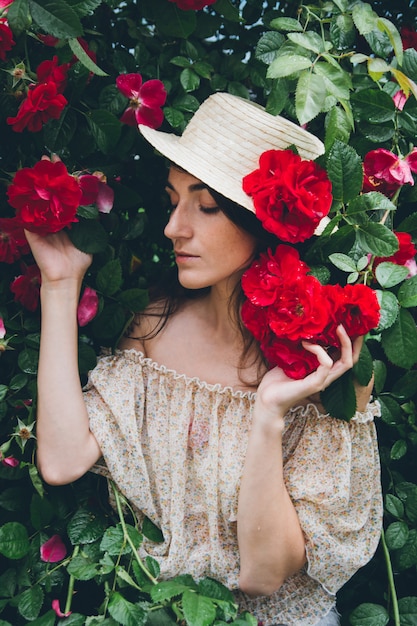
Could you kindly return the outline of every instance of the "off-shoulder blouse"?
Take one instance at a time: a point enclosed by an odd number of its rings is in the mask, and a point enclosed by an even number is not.
[[[378,451],[373,417],[378,414],[378,403],[369,403],[366,413],[357,413],[349,423],[321,414],[313,403],[288,411],[283,438],[284,469],[286,486],[296,509],[306,540],[307,566],[286,581],[279,591],[269,596],[250,598],[238,590],[239,558],[237,538],[237,512],[239,488],[251,424],[255,393],[238,391],[185,376],[156,363],[134,349],[101,358],[90,375],[85,394],[91,429],[99,443],[108,472],[119,488],[140,513],[147,516],[162,530],[164,543],[154,543],[146,538],[140,548],[143,557],[148,554],[158,560],[164,580],[186,572],[197,578],[209,576],[221,581],[233,591],[240,609],[250,611],[266,626],[278,624],[305,626],[313,626],[334,606],[336,591],[373,555],[379,540],[382,512]]]

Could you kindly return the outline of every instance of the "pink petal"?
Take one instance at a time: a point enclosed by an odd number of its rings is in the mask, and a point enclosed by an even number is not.
[[[137,124],[141,124],[155,129],[159,127],[163,123],[164,115],[162,109],[152,109],[145,106],[140,106],[136,111],[136,120]]]
[[[414,184],[414,181],[409,164],[405,159],[398,159],[397,164],[389,169],[389,173],[394,182],[397,182],[402,185],[408,183],[412,185]]]
[[[96,292],[93,288],[86,287],[78,305],[77,313],[77,317],[78,323],[80,327],[87,325],[96,315],[98,310],[99,300]]]
[[[64,543],[59,535],[55,534],[47,541],[40,547],[40,556],[42,561],[54,563],[62,560],[66,555],[67,551]]]
[[[136,115],[136,109],[132,107],[128,107],[124,112],[120,119],[121,122],[128,125],[133,127],[137,126]]]
[[[167,95],[164,85],[160,80],[156,79],[152,79],[145,82],[142,86],[140,93],[140,100],[143,105],[147,107],[152,108],[160,107],[164,105],[166,101]]]
[[[4,466],[8,466],[14,468],[18,466],[19,464],[19,460],[11,456],[12,457],[7,457],[2,459],[2,461],[1,461]]]
[[[409,166],[412,172],[417,173],[417,148],[413,148],[413,149],[405,158],[405,160]]]
[[[99,181],[96,176],[89,174],[83,174],[78,177],[78,182],[82,192],[82,196],[80,200],[80,205],[87,205],[94,204],[97,199]]]
[[[6,333],[6,331],[3,320],[4,319],[0,318],[0,339],[3,339]]]
[[[123,74],[119,75],[116,79],[116,87],[120,90],[122,94],[128,98],[137,98],[141,89],[142,83],[142,76],[137,73],[131,73],[129,74]]]
[[[65,612],[67,613],[62,613],[60,609],[59,601],[60,600],[56,599],[52,601],[52,609],[55,611],[56,615],[60,618],[64,618],[69,616],[70,614],[71,616],[71,611]]]
[[[393,97],[393,100],[395,105],[398,110],[402,111],[407,100],[407,96],[405,94],[402,90],[398,90]]]
[[[113,189],[103,182],[99,181],[98,192],[96,201],[99,211],[103,213],[109,213],[113,207],[114,199],[114,193]]]

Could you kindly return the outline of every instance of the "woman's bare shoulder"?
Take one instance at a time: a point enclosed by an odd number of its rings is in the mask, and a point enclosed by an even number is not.
[[[141,351],[146,355],[145,344],[160,331],[163,327],[166,316],[168,304],[164,299],[150,304],[142,311],[137,313],[119,343],[119,348],[123,350],[130,349]]]

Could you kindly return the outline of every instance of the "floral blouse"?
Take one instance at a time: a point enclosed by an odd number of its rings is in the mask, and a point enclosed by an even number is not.
[[[140,548],[143,556],[148,554],[159,561],[162,579],[188,573],[197,578],[210,576],[222,582],[233,591],[241,611],[248,610],[267,626],[278,624],[308,626],[316,624],[335,604],[335,592],[373,555],[379,540],[382,510],[378,452],[373,417],[379,413],[378,403],[369,403],[366,413],[357,413],[349,423],[321,414],[313,404],[292,409],[287,415],[283,439],[284,467],[286,485],[299,517],[306,539],[307,561],[305,568],[286,580],[280,590],[269,596],[250,598],[238,589],[239,557],[237,538],[237,511],[239,487],[251,424],[255,393],[238,391],[185,376],[156,363],[134,349],[101,358],[96,368],[91,372],[85,393],[91,428],[100,446],[108,471],[120,489],[141,514],[147,515],[162,531],[165,541],[156,544],[146,538]]]

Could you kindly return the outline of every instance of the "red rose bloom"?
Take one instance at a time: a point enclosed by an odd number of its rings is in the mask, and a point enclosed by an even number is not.
[[[6,53],[11,50],[15,43],[13,39],[13,34],[5,19],[0,19],[0,60],[5,61],[6,59]]]
[[[254,305],[250,300],[245,300],[241,309],[241,317],[245,327],[249,330],[256,340],[262,343],[267,340],[270,334],[270,330],[268,325],[267,310],[268,308]]]
[[[38,33],[37,36],[40,41],[45,45],[51,47],[55,47],[59,40],[58,38],[50,35],[46,35],[44,34]]]
[[[23,254],[27,254],[31,251],[27,241],[21,223],[15,218],[0,218],[0,262],[4,262],[10,264],[19,259]]]
[[[403,26],[400,30],[401,40],[402,38],[403,49],[405,50],[409,48],[413,48],[417,50],[417,33],[414,29],[407,26]]]
[[[405,265],[416,257],[417,251],[410,234],[405,232],[395,232],[399,245],[399,249],[391,257],[375,257],[373,265],[374,269],[382,262],[389,262],[401,265]]]
[[[22,275],[19,276],[11,283],[10,288],[15,297],[15,301],[21,304],[30,311],[34,312],[38,306],[39,300],[39,295],[41,278],[39,269],[36,265],[32,265],[25,268]]]
[[[62,93],[66,86],[69,64],[58,65],[58,57],[54,56],[52,60],[46,60],[41,63],[36,70],[38,81],[38,83],[45,83],[52,82],[56,84],[58,93]]]
[[[58,86],[53,82],[49,82],[36,85],[28,90],[27,96],[20,106],[16,116],[7,118],[7,123],[12,126],[14,131],[21,132],[26,128],[32,132],[39,132],[44,124],[51,119],[58,119],[67,104],[66,98],[58,92]]]
[[[168,0],[174,3],[182,10],[199,10],[206,6],[216,3],[216,0]]]
[[[164,85],[160,80],[155,79],[142,82],[142,75],[135,73],[129,74],[122,74],[117,77],[116,82],[117,87],[123,95],[129,99],[129,105],[121,117],[121,121],[127,125],[134,126],[141,124],[155,129],[162,125],[164,117],[162,107],[165,103],[167,95]]]
[[[54,163],[48,160],[41,160],[32,168],[23,168],[17,172],[8,190],[9,204],[17,210],[17,217],[21,224],[28,230],[42,234],[54,233],[77,221],[76,214],[77,209],[80,204],[81,191],[75,178],[69,175],[64,164],[60,160]]]
[[[375,291],[363,284],[352,285],[348,284],[343,287],[336,314],[337,324],[343,324],[348,335],[353,340],[359,336],[364,335],[378,325],[380,317],[380,306]]]
[[[297,342],[292,342],[282,338],[277,338],[273,337],[270,342],[261,346],[266,359],[272,367],[277,366],[281,368],[288,377],[299,380],[316,370],[319,364],[317,357],[303,348],[301,344]]]
[[[253,198],[256,214],[266,230],[274,234],[283,241],[294,243],[303,241],[312,236],[321,219],[328,214],[332,203],[331,184],[324,169],[312,161],[302,160],[300,156],[295,154],[290,150],[270,150],[263,153],[259,160],[259,169],[249,174],[243,178],[243,190]]]

